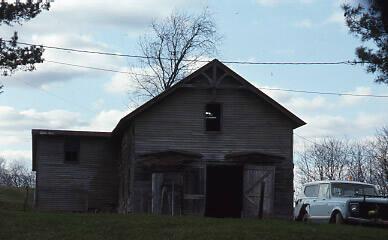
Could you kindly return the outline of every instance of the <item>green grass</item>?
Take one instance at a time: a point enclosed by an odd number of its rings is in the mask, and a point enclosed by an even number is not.
[[[1,187],[0,185],[0,209],[17,210],[23,210],[23,207],[26,195],[26,190],[23,188],[19,188]],[[33,193],[32,195],[33,190],[30,190],[29,201],[29,206],[31,206],[33,197]]]
[[[388,239],[388,229],[344,225],[340,226],[325,224],[306,224],[280,220],[216,219],[197,217],[173,217],[141,215],[97,214],[46,213],[30,211],[26,212],[9,209],[0,209],[0,239],[56,239],[130,239],[253,239],[257,240],[276,239],[311,239],[315,240],[328,239],[351,240],[364,239]],[[0,201],[4,201],[4,197],[9,200],[15,199],[9,194],[3,192],[0,196]],[[15,198],[20,200],[17,193]]]

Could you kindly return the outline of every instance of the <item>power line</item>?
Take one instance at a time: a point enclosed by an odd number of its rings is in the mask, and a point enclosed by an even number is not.
[[[328,62],[330,61],[320,62],[321,61],[313,62],[269,62],[247,61],[221,60],[222,63],[229,64],[254,65],[351,65],[367,63],[369,62],[355,61],[346,60],[344,61],[336,61]],[[127,54],[108,52],[97,51],[78,49],[72,48],[68,48],[56,46],[51,46],[40,44],[35,44],[23,42],[16,42],[17,44],[29,46],[40,46],[44,48],[64,51],[73,52],[92,54],[105,55],[119,57],[135,58],[146,59],[158,59],[155,57],[145,56],[143,55]],[[186,62],[207,63],[211,61],[207,60],[188,59],[183,59],[182,61]],[[175,60],[170,58],[162,57],[161,60]],[[11,42],[11,40],[3,40],[1,41]]]
[[[48,60],[43,60],[46,62],[62,65],[70,66],[75,67],[89,69],[101,71],[111,72],[124,74],[133,75],[145,76],[149,77],[153,77],[152,75],[136,73],[133,72],[116,70],[112,69],[104,68],[89,66],[84,65],[74,64],[63,62]]]
[[[312,91],[302,90],[290,89],[276,88],[260,87],[256,87],[261,90],[278,91],[290,92],[301,93],[311,94],[326,95],[344,96],[359,97],[363,97],[384,98],[388,98],[388,95],[363,94],[344,93],[338,92],[330,92]],[[73,67],[83,68],[88,69],[101,71],[118,73],[123,74],[142,76],[151,77],[156,77],[153,75],[143,74],[126,71],[115,70],[113,69],[96,67],[69,63],[56,61],[48,60],[44,60],[47,62],[62,65]]]
[[[38,88],[38,90],[39,90],[58,99],[59,99],[64,102],[67,103],[71,104],[71,106],[75,106],[78,107],[78,108],[88,112],[93,113],[90,108],[86,107],[87,106],[80,105],[77,103],[69,100],[65,98],[55,94],[51,92],[41,88]],[[22,82],[23,83],[30,86],[31,87],[36,88],[33,85],[23,80],[21,80]]]
[[[384,98],[388,98],[388,95],[383,95],[365,94],[358,94],[348,93],[330,92],[311,91],[301,90],[290,89],[276,88],[272,88],[260,87],[258,88],[262,90],[281,91],[291,92],[302,93],[312,94],[329,95],[343,96],[362,97],[367,97]]]

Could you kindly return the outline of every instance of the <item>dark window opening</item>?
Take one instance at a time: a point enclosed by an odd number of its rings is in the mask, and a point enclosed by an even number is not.
[[[80,142],[79,138],[75,138],[71,137],[73,138],[65,138],[64,148],[64,152],[65,162],[74,163],[78,163],[79,161],[79,156]]]
[[[217,103],[213,103],[211,104],[207,104],[206,106],[205,113],[206,127],[206,131],[220,131],[221,129],[221,105]]]

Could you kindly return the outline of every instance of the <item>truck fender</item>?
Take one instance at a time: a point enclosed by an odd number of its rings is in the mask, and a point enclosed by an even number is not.
[[[303,203],[301,207],[298,215],[296,219],[298,221],[302,221],[303,217],[306,213],[309,214],[309,210],[310,204],[308,203]]]

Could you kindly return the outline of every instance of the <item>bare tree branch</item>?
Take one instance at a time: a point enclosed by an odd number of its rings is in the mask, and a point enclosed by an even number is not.
[[[140,60],[141,67],[146,71],[151,69],[153,76],[144,76],[137,79],[139,89],[149,97],[153,97],[166,90],[185,77],[189,71],[189,69],[195,65],[198,59],[216,53],[216,46],[220,39],[217,34],[215,24],[208,10],[198,15],[189,15],[185,13],[174,13],[161,21],[154,21],[151,26],[152,34],[148,34],[142,37],[139,42],[139,47],[146,59]],[[187,61],[192,58],[194,61]]]
[[[362,143],[358,142],[350,142],[338,139],[330,138],[323,139],[318,143],[307,147],[304,151],[300,153],[296,161],[296,165],[300,173],[300,184],[313,181],[324,180],[350,180],[371,183],[377,185],[382,194],[388,194],[388,128],[384,127],[378,130],[374,138]]]

